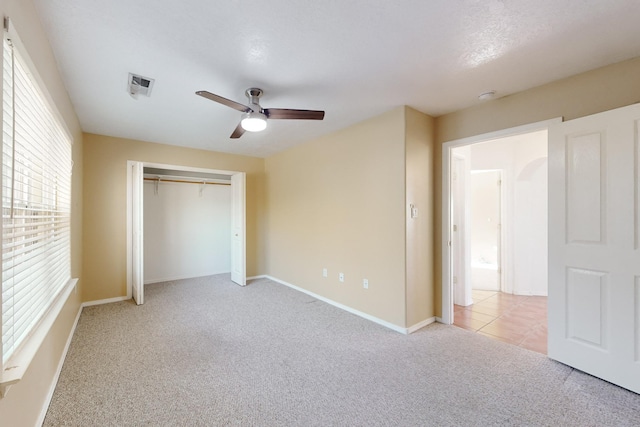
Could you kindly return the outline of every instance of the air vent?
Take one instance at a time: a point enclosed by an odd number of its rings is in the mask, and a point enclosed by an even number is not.
[[[132,97],[136,98],[140,95],[149,97],[154,84],[154,79],[149,78],[134,74],[129,73],[128,80],[128,89],[129,93]]]

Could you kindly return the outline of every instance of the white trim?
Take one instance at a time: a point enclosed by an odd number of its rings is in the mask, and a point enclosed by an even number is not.
[[[435,322],[436,321],[436,317],[433,317],[426,319],[408,328],[407,329],[407,333],[410,334],[418,330]]]
[[[504,138],[549,129],[547,128],[553,124],[560,123],[564,120],[561,116],[556,118],[550,119],[514,127],[486,133],[450,141],[443,143],[443,147],[447,147],[451,148],[469,145],[481,142],[486,142],[491,140]]]
[[[363,318],[403,334],[408,334],[411,332],[408,328],[404,328],[383,320],[334,301],[292,284],[268,275],[256,276],[260,278],[266,278],[275,282],[283,285],[306,294],[326,303]],[[414,326],[421,325],[422,322]],[[426,325],[422,325],[421,327]],[[418,328],[414,330],[420,329]]]
[[[551,125],[562,122],[562,117],[533,123],[478,135],[451,141],[444,143],[442,147],[442,238],[441,246],[442,258],[442,304],[441,323],[448,324],[453,324],[453,302],[451,276],[450,231],[452,227],[451,220],[450,178],[451,172],[451,153],[453,148],[459,147],[506,137],[548,129]]]
[[[80,305],[79,309],[69,334],[55,373],[54,378],[51,384],[43,405],[42,409],[37,421],[36,425],[42,425],[43,423],[54,393],[69,349],[84,306]]]
[[[443,319],[440,317],[435,317],[435,321],[438,323],[443,323],[444,325]]]
[[[172,170],[177,171],[198,172],[232,176],[233,175],[239,173],[245,173],[240,171],[223,170],[215,169],[194,167],[172,164],[164,164],[160,163],[148,162],[140,161],[143,163],[143,167],[148,168],[152,168]]]
[[[239,172],[231,175],[231,228],[230,232],[231,252],[231,280],[241,286],[246,286],[246,180],[246,173]]]
[[[115,297],[106,299],[98,300],[83,302],[82,305],[83,309],[85,307],[100,305],[107,304],[129,300],[131,299],[131,296],[121,296],[119,297]]]
[[[132,174],[133,165],[137,162],[128,160],[127,162],[126,191],[126,254],[126,287],[127,291],[126,296],[131,299],[132,295],[133,271],[133,249],[132,244],[133,222],[132,208],[133,204],[132,183],[133,179]]]
[[[77,277],[69,280],[49,309],[30,335],[9,359],[0,374],[0,398],[5,397],[10,386],[20,381],[26,372],[31,362],[49,333],[58,316],[67,302],[78,281]]]

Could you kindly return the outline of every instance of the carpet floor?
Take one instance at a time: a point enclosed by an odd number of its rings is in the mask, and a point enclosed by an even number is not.
[[[128,301],[84,308],[43,425],[47,426],[541,426],[640,426],[640,396],[548,359],[545,355],[490,339],[453,326],[434,324],[405,336],[266,279],[255,280],[243,288],[231,283],[227,274],[151,285],[145,288],[145,304],[139,307]]]

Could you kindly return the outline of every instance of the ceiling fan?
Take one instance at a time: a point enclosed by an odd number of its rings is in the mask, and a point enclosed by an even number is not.
[[[289,109],[273,108],[263,109],[259,104],[259,99],[263,92],[260,88],[249,88],[245,92],[249,102],[245,105],[206,91],[197,91],[196,94],[208,99],[230,107],[243,113],[241,120],[229,138],[235,139],[240,138],[245,131],[258,132],[266,129],[266,119],[293,119],[316,120],[323,120],[325,112],[317,110],[309,110]]]

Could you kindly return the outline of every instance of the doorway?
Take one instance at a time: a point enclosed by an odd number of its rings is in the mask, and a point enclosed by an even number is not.
[[[176,175],[197,177],[208,176],[224,180],[230,183],[231,189],[231,224],[229,237],[231,250],[231,280],[243,287],[246,283],[246,214],[245,210],[246,202],[245,176],[244,172],[217,170],[132,161],[127,161],[127,296],[133,298],[137,304],[142,304],[144,300],[144,195],[143,187],[145,167],[148,170],[167,170]]]
[[[546,353],[547,229],[547,197],[546,193],[547,159],[547,128],[551,122],[543,122],[447,143],[443,146],[443,289],[442,322],[452,324],[462,323],[465,327],[516,344],[525,341],[523,337],[533,331],[544,332],[544,337],[536,337],[537,343],[543,342]],[[528,323],[523,319],[515,319],[520,313],[530,317],[531,330],[512,331],[513,325]]]

